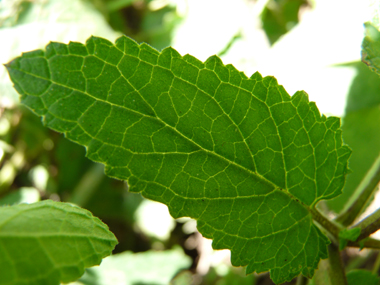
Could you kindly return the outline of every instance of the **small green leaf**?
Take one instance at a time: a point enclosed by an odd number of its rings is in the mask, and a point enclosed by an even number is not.
[[[308,3],[304,0],[286,0],[284,1],[267,1],[266,7],[263,10],[261,14],[262,27],[266,34],[269,40],[272,45],[295,26],[299,23],[299,11],[303,5]]]
[[[33,285],[57,285],[61,282],[70,282],[79,278],[84,272],[84,268],[100,264],[102,258],[110,255],[117,242],[114,236],[102,222],[88,211],[70,204],[47,200],[31,204],[23,204],[0,207],[0,264],[1,272],[0,285],[20,285],[24,284]]]
[[[372,70],[378,74],[380,74],[380,32],[372,23],[368,22],[365,25],[365,36],[363,40],[362,47],[362,61],[369,66]]]
[[[340,194],[348,171],[347,164],[351,151],[342,141],[339,118],[321,116],[315,104],[309,101],[306,92],[298,92],[291,97],[273,77],[263,77],[257,72],[249,78],[230,65],[225,66],[217,56],[212,56],[204,63],[189,55],[182,56],[170,47],[160,52],[144,43],[140,45],[126,37],[119,38],[115,44],[101,38],[91,37],[85,45],[78,43],[63,44],[51,42],[46,49],[27,53],[9,63],[7,68],[23,103],[40,115],[47,126],[66,135],[70,139],[85,146],[89,159],[106,164],[106,175],[128,181],[130,192],[140,192],[145,197],[167,204],[173,217],[189,216],[197,220],[199,231],[206,237],[214,240],[214,249],[231,249],[232,265],[247,266],[246,273],[270,271],[275,283],[287,282],[299,274],[311,277],[321,258],[326,258],[328,239],[313,223],[310,211],[319,200],[332,198]]]
[[[346,246],[349,240],[350,241],[356,241],[359,236],[361,232],[361,229],[357,227],[355,228],[342,230],[339,234],[339,250],[343,250]]]

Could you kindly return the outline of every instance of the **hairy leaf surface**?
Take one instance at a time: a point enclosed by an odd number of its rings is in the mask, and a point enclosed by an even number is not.
[[[102,258],[110,255],[115,246],[118,242],[106,225],[88,211],[69,204],[48,200],[31,204],[21,204],[13,206],[1,206],[0,211],[0,285],[38,285],[42,284],[51,285],[57,285],[61,282],[69,282],[77,280],[84,272],[84,268],[100,264]]]
[[[23,103],[40,115],[47,126],[65,134],[67,138],[86,146],[88,158],[106,164],[106,173],[115,178],[127,180],[131,191],[140,193],[147,198],[167,204],[173,217],[189,216],[197,220],[199,230],[205,237],[213,239],[214,249],[231,249],[233,266],[247,266],[247,273],[269,271],[274,282],[280,283],[301,274],[311,277],[321,258],[327,258],[327,239],[313,223],[309,211],[320,199],[328,199],[339,195],[344,184],[350,150],[342,142],[339,118],[321,116],[315,104],[309,102],[306,92],[297,92],[291,98],[272,76],[264,78],[257,72],[249,78],[230,65],[225,66],[218,57],[212,56],[204,63],[189,55],[182,56],[170,47],[159,52],[146,44],[139,44],[126,37],[119,38],[115,45],[101,38],[91,37],[86,44],[74,43],[66,44],[50,43],[44,52],[40,50],[24,54],[7,65],[8,70]]]

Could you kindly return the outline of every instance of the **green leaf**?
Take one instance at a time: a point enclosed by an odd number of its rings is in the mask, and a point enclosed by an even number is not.
[[[87,269],[86,272],[79,281],[85,284],[92,285],[107,285],[122,284],[126,285],[141,284],[160,284],[165,285],[170,283],[170,281],[180,270],[189,268],[192,262],[190,257],[185,254],[181,248],[177,248],[159,252],[151,250],[141,253],[125,252],[113,255],[103,260],[101,266]]]
[[[338,213],[344,208],[350,206],[351,202],[356,200],[358,193],[354,192],[361,182],[363,178],[369,170],[380,152],[380,124],[378,123],[380,120],[380,77],[361,62],[355,62],[343,66],[354,67],[356,75],[351,84],[347,97],[345,112],[343,119],[342,129],[343,141],[350,146],[353,152],[349,162],[349,166],[353,173],[348,174],[346,180],[342,195],[328,201],[328,207]]]
[[[343,250],[346,246],[349,240],[350,241],[356,241],[359,236],[361,232],[361,228],[356,227],[356,228],[342,230],[339,234],[339,250]]]
[[[273,0],[267,2],[266,6],[261,14],[261,19],[263,28],[269,40],[272,45],[295,26],[299,23],[299,12],[301,7],[308,4],[308,2],[304,0],[291,0],[279,1]]]
[[[92,216],[90,212],[70,204],[48,200],[32,204],[21,204],[13,206],[5,206],[0,208],[0,264],[1,272],[0,285],[20,285],[24,284],[33,285],[57,285],[61,282],[69,282],[78,279],[84,272],[84,268],[100,264],[102,257],[110,255],[117,242],[116,238],[98,218]]]
[[[189,216],[197,220],[199,231],[206,237],[214,240],[214,249],[231,249],[232,265],[247,266],[246,273],[270,271],[275,283],[285,282],[300,274],[311,277],[321,258],[326,258],[328,240],[313,223],[310,211],[318,201],[339,195],[344,184],[350,150],[342,141],[339,118],[321,116],[315,104],[309,102],[306,92],[297,92],[291,98],[272,76],[264,78],[257,72],[248,78],[231,65],[225,66],[218,57],[212,56],[204,63],[189,55],[182,56],[170,47],[160,52],[144,43],[140,45],[126,37],[119,38],[115,45],[104,39],[91,37],[86,44],[74,43],[66,44],[50,43],[44,52],[40,50],[27,53],[9,63],[7,68],[23,103],[40,115],[47,126],[65,134],[67,138],[86,146],[88,158],[106,165],[106,172],[109,176],[128,181],[130,191],[139,192],[145,197],[167,204],[173,217]]]
[[[365,36],[363,40],[362,47],[362,61],[369,66],[372,70],[378,74],[380,74],[380,32],[372,23],[368,22],[365,25]]]
[[[355,270],[353,270],[347,273],[347,281],[348,285],[366,284],[367,285],[378,285],[380,281],[380,278],[375,274],[367,270],[359,269]]]

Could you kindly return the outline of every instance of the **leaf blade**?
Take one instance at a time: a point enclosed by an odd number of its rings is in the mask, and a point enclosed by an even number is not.
[[[344,184],[350,150],[342,143],[339,118],[320,116],[315,103],[309,103],[306,92],[297,92],[291,98],[273,77],[262,78],[258,72],[248,78],[231,65],[224,66],[218,57],[212,56],[204,64],[190,55],[181,56],[171,47],[158,52],[144,43],[140,45],[126,37],[119,38],[115,45],[105,40],[92,37],[80,49],[87,49],[88,55],[78,59],[78,52],[70,52],[70,46],[53,43],[47,47],[45,57],[52,79],[40,71],[35,77],[42,78],[50,85],[44,90],[27,91],[31,69],[20,67],[29,57],[19,58],[7,65],[12,80],[22,96],[22,102],[44,117],[44,122],[51,128],[64,133],[69,139],[86,146],[88,158],[106,164],[106,173],[113,177],[127,180],[131,191],[140,192],[146,197],[167,204],[173,217],[189,216],[198,220],[198,227],[202,234],[214,240],[214,248],[231,248],[233,265],[247,266],[247,272],[272,270],[271,277],[276,283],[290,280],[301,272],[306,276],[312,276],[320,258],[327,258],[327,239],[313,224],[307,209],[319,201],[339,195]],[[264,244],[273,248],[263,255],[256,249]],[[299,244],[294,243],[294,233],[298,233]],[[311,248],[313,242],[321,247],[316,251]]]
[[[24,284],[56,284],[74,281],[84,273],[84,268],[100,264],[102,258],[110,254],[117,242],[116,238],[100,220],[92,216],[90,212],[70,204],[46,200],[32,204],[22,204],[0,208],[0,244],[2,276],[0,283],[5,285]]]

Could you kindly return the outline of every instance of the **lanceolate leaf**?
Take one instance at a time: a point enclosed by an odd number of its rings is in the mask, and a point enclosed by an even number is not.
[[[51,285],[57,285],[61,282],[69,282],[77,280],[84,272],[84,268],[100,264],[102,258],[110,255],[117,242],[116,238],[98,218],[93,217],[89,211],[64,203],[48,200],[32,204],[21,204],[13,206],[0,206],[0,285],[38,285],[42,284]]]
[[[127,180],[131,191],[141,193],[146,197],[166,204],[174,217],[189,216],[197,220],[199,231],[206,237],[214,240],[213,247],[217,249],[230,248],[234,266],[247,266],[247,273],[271,270],[271,277],[277,284],[289,280],[301,273],[311,277],[321,258],[326,258],[328,240],[313,223],[309,211],[318,201],[339,195],[344,184],[350,150],[342,142],[339,118],[321,116],[314,103],[309,103],[305,92],[297,92],[291,98],[273,77],[262,78],[258,72],[248,78],[231,65],[225,66],[218,57],[212,56],[204,63],[189,55],[181,56],[171,47],[159,52],[144,43],[140,45],[126,37],[119,38],[115,45],[103,39],[91,37],[86,44],[74,43],[66,44],[50,43],[44,52],[40,50],[24,54],[7,65],[8,70],[23,103],[42,116],[46,125],[87,148],[87,156],[92,160],[105,163],[107,175]]]

